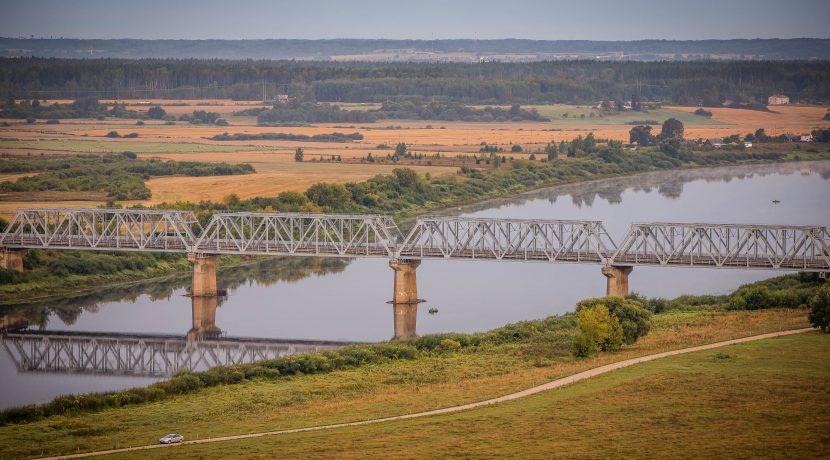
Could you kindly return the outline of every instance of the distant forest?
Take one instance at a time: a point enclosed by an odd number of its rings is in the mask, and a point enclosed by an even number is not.
[[[493,40],[455,39],[447,40],[332,39],[324,40],[273,39],[243,40],[150,40],[128,39],[64,39],[6,38],[0,37],[0,57],[115,58],[143,59],[148,58],[251,59],[282,59],[327,60],[335,56],[368,54],[392,51],[410,51],[440,54],[432,60],[468,60],[471,56],[459,56],[458,53],[472,54],[474,58],[508,54],[525,54],[524,59],[537,60],[588,58],[637,60],[642,61],[669,60],[748,59],[781,60],[806,59],[830,59],[830,40],[809,38],[789,39],[761,39],[699,40],[695,41],[661,40],[615,41],[499,39]],[[430,56],[412,56],[418,59]]]
[[[726,100],[745,105],[764,104],[769,95],[781,92],[797,102],[830,102],[830,61],[635,62],[561,61],[522,63],[348,63],[291,61],[160,60],[0,58],[0,97],[24,99],[74,98],[87,96],[102,98],[228,98],[242,100],[262,100],[264,90],[270,101],[281,93],[303,102],[387,102],[397,100],[446,100],[474,104],[592,103],[602,100],[639,100],[691,105],[719,106]]]

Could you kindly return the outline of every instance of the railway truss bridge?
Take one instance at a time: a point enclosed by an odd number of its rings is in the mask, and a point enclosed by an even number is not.
[[[423,260],[468,260],[598,264],[607,280],[606,296],[628,295],[628,277],[635,266],[652,266],[818,272],[824,276],[830,269],[830,236],[825,226],[686,223],[634,223],[616,244],[600,221],[495,219],[440,216],[418,218],[407,232],[402,232],[391,217],[379,215],[232,212],[214,214],[202,222],[192,211],[164,210],[31,208],[19,210],[0,237],[0,267],[22,271],[24,251],[39,248],[85,250],[168,252],[186,253],[192,265],[192,296],[216,296],[216,259],[221,254],[387,258],[395,274],[392,304],[401,306],[418,305],[416,269]]]

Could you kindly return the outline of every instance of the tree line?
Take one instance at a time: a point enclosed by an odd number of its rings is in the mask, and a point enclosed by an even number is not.
[[[347,102],[382,102],[399,96],[440,97],[475,104],[550,103],[587,103],[602,100],[649,100],[691,105],[698,104],[717,106],[728,100],[734,104],[762,104],[770,94],[781,93],[800,103],[830,101],[830,61],[755,61],[647,62],[557,61],[526,63],[381,63],[146,59],[142,60],[106,59],[83,60],[28,58],[1,58],[0,63],[0,97],[27,98],[75,98],[83,95],[104,98],[223,98],[261,100],[263,83],[270,98],[280,93],[304,101]]]

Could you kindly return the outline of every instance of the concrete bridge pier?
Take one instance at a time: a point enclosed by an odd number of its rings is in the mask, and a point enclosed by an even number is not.
[[[221,331],[216,325],[216,310],[218,305],[218,301],[217,297],[200,296],[202,297],[192,297],[192,328],[187,332],[187,341],[198,341],[206,339],[214,339],[220,337]]]
[[[29,250],[23,249],[12,249],[2,248],[0,251],[0,268],[20,272],[24,271],[23,259]]]
[[[198,297],[208,296],[215,297],[217,294],[216,262],[219,256],[200,253],[188,253],[187,258],[193,267],[192,280],[192,289],[191,296]]]
[[[420,260],[390,260],[389,265],[395,272],[392,304],[394,313],[394,335],[392,340],[403,340],[416,337],[417,306],[424,300],[418,299],[416,271],[421,262]]]
[[[417,315],[418,303],[393,303],[394,315],[394,335],[391,340],[405,340],[417,337],[416,327],[417,321]]]
[[[629,266],[609,266],[611,265],[602,267],[602,273],[607,279],[607,285],[606,296],[611,297],[626,297],[629,293],[629,274],[633,271],[633,267]]]

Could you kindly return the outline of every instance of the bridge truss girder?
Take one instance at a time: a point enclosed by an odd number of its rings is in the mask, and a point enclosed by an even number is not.
[[[193,251],[226,254],[307,255],[345,257],[394,257],[397,242],[400,236],[400,232],[391,217],[378,215],[352,215],[297,213],[248,213],[223,213],[215,214],[193,247]]]
[[[609,265],[628,265],[632,266],[649,265],[811,271],[823,272],[830,271],[830,237],[825,227],[811,226],[755,225],[731,224],[640,223],[632,225],[615,252],[609,259]]]
[[[92,208],[81,209],[43,208],[19,209],[4,233],[0,234],[0,247],[13,248],[52,248],[130,251],[182,252],[187,250],[194,235],[202,233],[199,223],[192,211],[158,210],[140,210]]]
[[[546,262],[581,262],[604,263],[607,255],[616,247],[600,221],[537,220],[443,217],[418,218],[415,225],[397,249],[397,259],[463,259],[508,260]]]

